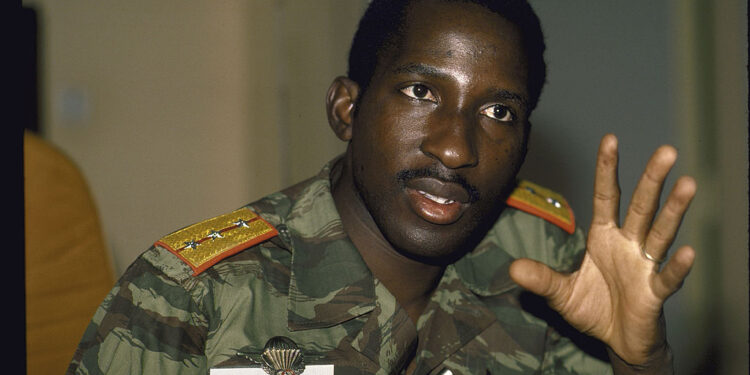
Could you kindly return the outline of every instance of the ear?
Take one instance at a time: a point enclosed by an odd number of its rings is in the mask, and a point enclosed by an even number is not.
[[[329,125],[338,138],[344,141],[349,141],[352,136],[352,129],[355,106],[359,93],[359,86],[352,80],[344,76],[340,76],[335,79],[329,88],[326,98],[326,106]]]

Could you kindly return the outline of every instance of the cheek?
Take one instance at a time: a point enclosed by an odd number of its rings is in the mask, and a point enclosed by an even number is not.
[[[487,142],[483,144],[485,158],[480,167],[481,171],[476,177],[480,178],[488,194],[492,195],[501,194],[506,190],[509,184],[512,184],[523,160],[523,143],[514,139],[505,139],[502,143],[492,142]]]
[[[368,146],[372,155],[368,155],[383,171],[390,172],[397,172],[405,168],[419,153],[419,144],[422,137],[420,124],[405,116],[383,116],[378,123],[369,124],[373,127],[368,133],[364,141],[372,143]]]
[[[496,140],[486,140],[482,146],[487,150],[485,154],[492,155],[488,160],[492,160],[494,165],[498,165],[500,168],[504,169],[511,165],[516,163],[516,160],[522,159],[524,151],[523,150],[523,141],[522,137],[518,136],[514,133],[509,133],[504,136]]]

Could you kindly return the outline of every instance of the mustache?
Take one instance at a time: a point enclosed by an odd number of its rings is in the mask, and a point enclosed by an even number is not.
[[[430,166],[428,167],[402,170],[396,174],[396,178],[401,187],[405,187],[408,181],[415,178],[425,178],[423,177],[433,178],[450,183],[456,183],[465,189],[469,195],[469,202],[472,203],[480,199],[480,194],[478,189],[471,184],[461,175],[446,169],[435,166]]]

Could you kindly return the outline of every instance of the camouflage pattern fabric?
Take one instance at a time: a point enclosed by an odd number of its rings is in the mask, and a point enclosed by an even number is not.
[[[591,339],[579,336],[537,298],[523,291],[509,279],[508,268],[514,258],[527,257],[541,261],[559,270],[573,270],[582,257],[585,242],[580,229],[571,235],[541,219],[509,207],[474,252],[448,267],[416,327],[386,288],[371,273],[344,232],[330,192],[329,165],[312,179],[248,205],[279,230],[280,235],[225,259],[197,276],[173,254],[157,246],[151,247],[131,265],[99,307],[85,333],[67,373],[82,374],[207,374],[210,368],[253,365],[251,353],[259,353],[269,338],[283,335],[294,340],[305,353],[306,363],[334,363],[336,374],[402,374],[410,358],[417,360],[415,374],[437,374],[449,368],[454,374],[611,374],[602,346]]]

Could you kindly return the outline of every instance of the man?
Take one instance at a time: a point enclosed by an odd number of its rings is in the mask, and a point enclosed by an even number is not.
[[[183,229],[161,239],[128,269],[95,315],[72,361],[69,373],[204,373],[210,368],[258,365],[266,344],[290,351],[297,345],[307,364],[333,364],[336,374],[559,373],[671,373],[671,355],[666,341],[662,305],[686,277],[695,256],[692,247],[680,248],[660,270],[660,266],[696,188],[691,178],[679,178],[661,211],[656,215],[663,180],[677,157],[673,147],[660,147],[649,161],[622,226],[618,225],[617,144],[613,135],[604,136],[599,150],[594,191],[594,217],[586,239],[575,227],[562,199],[543,188],[515,179],[526,153],[530,117],[544,82],[543,44],[538,22],[527,3],[520,1],[373,1],[362,21],[351,50],[349,75],[335,79],[327,95],[328,120],[337,137],[349,143],[345,154],[329,163],[318,176],[235,211]],[[591,339],[573,332],[570,326],[603,342],[607,354],[597,353]],[[520,287],[544,297],[555,314]],[[274,370],[300,373],[299,362]]]

